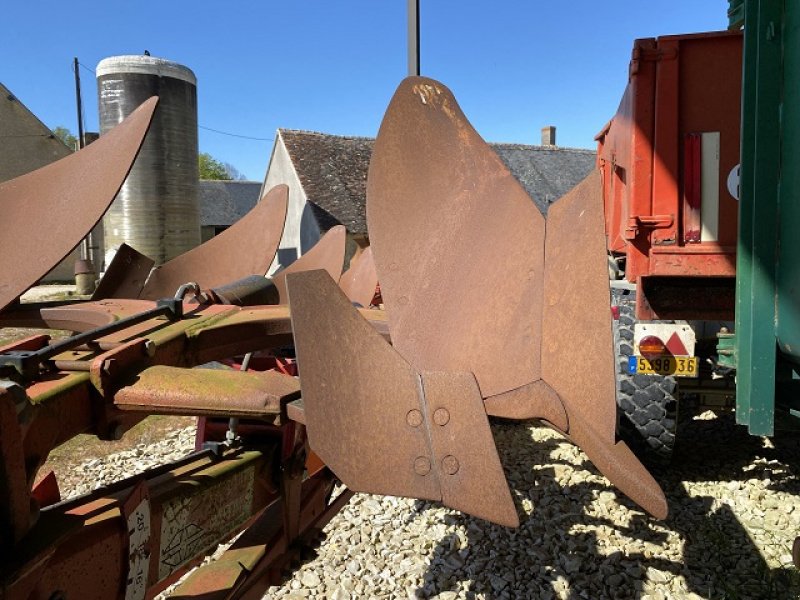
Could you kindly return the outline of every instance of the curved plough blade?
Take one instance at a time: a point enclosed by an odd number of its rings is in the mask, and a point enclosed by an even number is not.
[[[149,127],[158,99],[154,97],[146,101],[116,127],[82,150],[49,165],[0,185],[0,208],[2,212],[4,256],[0,262],[0,311],[12,302],[61,261],[97,223],[110,205],[123,183],[138,153]]]
[[[541,333],[533,317],[541,312],[544,259],[544,220],[523,188],[467,121],[451,93],[439,83],[426,78],[408,78],[399,86],[384,116],[371,158],[367,189],[367,214],[370,239],[395,348],[418,369],[466,370],[474,373],[484,397],[510,391],[540,378],[540,354],[529,350],[540,345]],[[515,356],[500,369],[486,357]]]
[[[272,276],[272,280],[278,290],[281,304],[288,304],[288,299],[286,285],[286,277],[293,273],[321,269],[326,271],[334,281],[338,282],[343,270],[346,245],[346,228],[341,225],[336,225],[323,235],[313,247],[288,266]]]
[[[116,252],[91,298],[93,301],[111,298],[124,299],[135,299],[139,297],[154,264],[154,260],[139,252],[134,248],[124,243],[122,243]]]
[[[251,275],[265,275],[274,259],[283,231],[288,203],[288,186],[279,185],[272,188],[250,212],[223,232],[197,247],[169,261],[152,272],[139,298],[152,300],[173,296],[180,286],[189,282],[197,282],[202,289],[214,288]]]
[[[372,493],[399,495],[441,501],[446,505],[507,526],[520,524],[494,443],[479,390],[472,373],[417,371],[362,318],[325,270],[290,273],[287,279],[294,339],[299,364],[307,430],[312,449],[350,489]]]
[[[376,270],[371,247],[367,247],[363,252],[351,261],[349,269],[340,276],[339,286],[352,302],[365,308],[369,307],[375,295],[378,282]]]
[[[394,348],[418,371],[473,372],[488,412],[502,416],[545,419],[573,439],[612,482],[654,516],[666,517],[666,500],[660,487],[624,444],[616,440],[616,406],[612,336],[600,184],[595,173],[551,207],[546,220],[516,179],[467,121],[451,92],[438,81],[413,76],[401,83],[390,104],[376,141],[369,170],[367,215],[371,241]],[[589,364],[577,374],[569,365]],[[492,359],[503,357],[502,367]]]

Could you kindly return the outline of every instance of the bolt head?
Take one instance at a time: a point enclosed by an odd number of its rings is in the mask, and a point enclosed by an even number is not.
[[[430,460],[426,457],[418,457],[414,463],[414,469],[415,473],[421,476],[427,475],[431,469],[431,465]]]
[[[439,408],[434,413],[433,419],[436,424],[440,426],[444,426],[448,423],[450,419],[450,415],[447,409]]]
[[[417,427],[421,425],[423,421],[422,413],[419,410],[413,409],[407,413],[406,419],[408,424],[412,427]]]
[[[459,471],[460,465],[458,461],[455,457],[451,455],[446,455],[442,460],[442,471],[449,475],[454,475]]]

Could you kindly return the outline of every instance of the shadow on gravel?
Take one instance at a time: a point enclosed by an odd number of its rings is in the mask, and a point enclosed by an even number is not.
[[[800,573],[790,564],[770,568],[729,503],[742,515],[741,494],[753,493],[754,515],[746,527],[761,528],[768,539],[770,523],[780,527],[780,507],[770,506],[770,494],[744,490],[742,483],[752,479],[762,480],[768,490],[788,492],[800,498],[800,437],[780,436],[767,446],[727,418],[691,421],[672,468],[653,471],[669,498],[670,516],[664,523],[651,519],[615,491],[575,447],[557,438],[534,444],[524,426],[501,423],[492,426],[510,485],[519,505],[526,507],[520,528],[514,531],[454,512],[447,519],[464,534],[452,534],[439,541],[416,597],[456,598],[454,592],[467,583],[467,598],[612,599],[642,598],[767,599],[800,598]],[[768,509],[761,523],[757,512],[762,505]],[[417,508],[422,511],[429,503],[417,502]]]

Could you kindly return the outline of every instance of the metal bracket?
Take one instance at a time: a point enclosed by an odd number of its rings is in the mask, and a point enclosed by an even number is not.
[[[628,224],[625,230],[625,239],[632,240],[638,236],[642,229],[660,229],[673,227],[674,221],[674,215],[641,215],[628,218]]]

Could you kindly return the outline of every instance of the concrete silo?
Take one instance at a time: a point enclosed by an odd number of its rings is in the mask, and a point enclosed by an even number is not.
[[[138,157],[125,183],[103,220],[105,254],[113,253],[124,241],[160,264],[200,244],[200,230],[198,200],[198,145],[196,77],[190,69],[174,62],[146,55],[107,57],[99,63],[96,71],[98,86],[101,135],[119,123],[147,98],[158,94],[160,101],[152,125]]]

